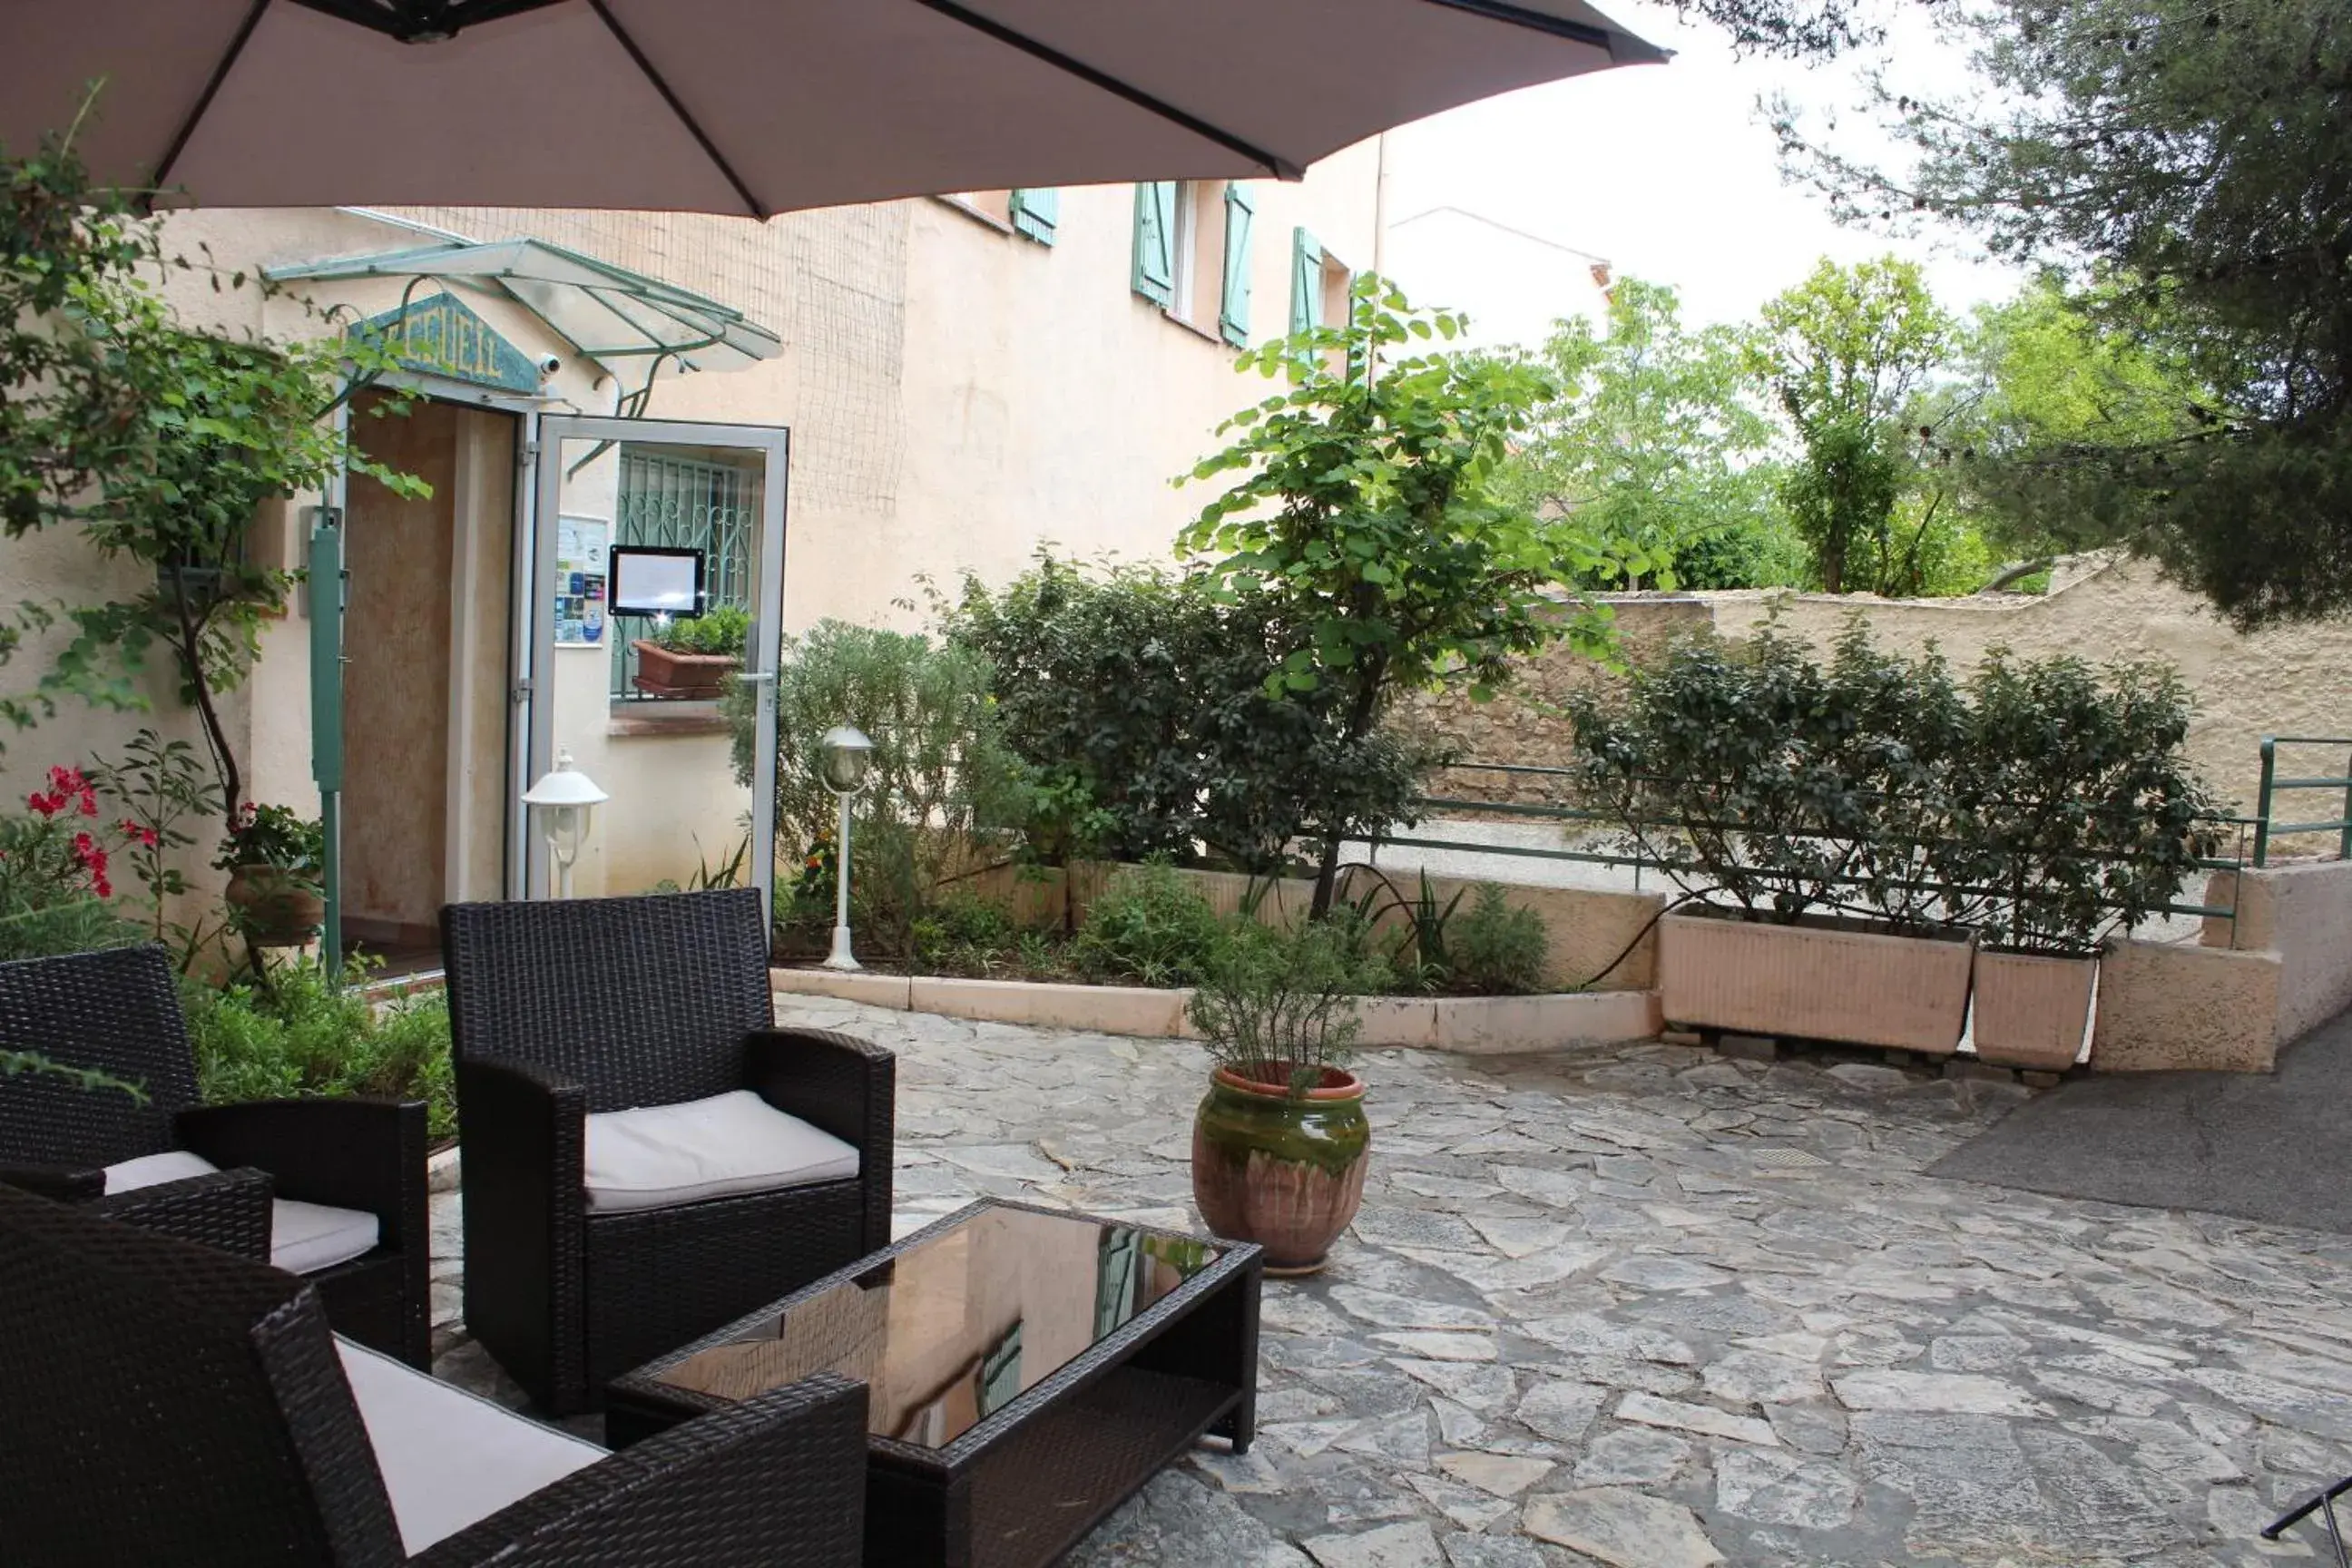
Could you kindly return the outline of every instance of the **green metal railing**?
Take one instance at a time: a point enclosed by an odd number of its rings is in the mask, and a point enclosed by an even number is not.
[[[1410,834],[1382,835],[1368,839],[1374,852],[1391,847],[1632,868],[1638,890],[1644,870],[1672,871],[1687,867],[1633,847],[1503,845]],[[1424,795],[1414,798],[1415,812],[1453,812],[1496,817],[1555,821],[1564,824],[1614,825],[1619,819],[1608,813],[1562,803],[1484,800],[1449,795]],[[2240,852],[2198,858],[2199,869],[2238,871],[2249,864],[2258,865],[2264,827],[2260,818],[2217,814],[2201,818],[2235,836]],[[1444,771],[1458,773],[1482,773],[1541,780],[1565,780],[1574,776],[1574,770],[1553,766],[1457,763]],[[2162,909],[2167,915],[2235,920],[2234,894],[2231,904],[2168,902]],[[1823,876],[1814,879],[1823,886],[1857,887],[1872,879],[1856,876]],[[1651,826],[1670,830],[1679,825],[1661,820]],[[2251,834],[2255,853],[2249,857],[2245,846]]]
[[[2255,868],[2265,867],[2273,837],[2330,832],[2338,834],[2336,858],[2352,860],[2352,739],[2335,737],[2264,736],[2260,742],[2261,769],[2252,859]],[[2347,761],[2341,775],[2277,776],[2277,752],[2280,747],[2344,747]],[[2333,820],[2278,823],[2274,821],[2274,796],[2284,792],[2324,791],[2338,793],[2342,802],[2340,816]]]

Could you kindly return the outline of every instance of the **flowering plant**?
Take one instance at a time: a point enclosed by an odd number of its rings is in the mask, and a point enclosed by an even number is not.
[[[112,897],[108,847],[83,821],[100,816],[95,786],[79,769],[59,766],[50,768],[48,788],[33,792],[26,799],[31,815],[0,828],[0,858],[10,862],[9,879],[20,884],[37,880],[68,895],[89,893],[102,899]],[[152,843],[149,830],[127,819],[113,826],[111,831],[131,845]]]
[[[324,857],[324,828],[319,818],[304,818],[289,806],[246,802],[231,816],[229,830],[220,841],[214,868],[231,871],[245,866],[266,866],[284,872],[312,873],[322,868]]]
[[[78,769],[61,766],[49,769],[47,786],[30,793],[24,814],[0,816],[0,959],[27,957],[117,944],[122,938],[123,924],[100,901],[112,898],[110,852],[124,844],[142,844],[144,831],[136,823],[101,824],[95,785]]]

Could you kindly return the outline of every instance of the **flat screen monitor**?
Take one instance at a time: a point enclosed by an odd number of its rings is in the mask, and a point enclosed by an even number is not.
[[[674,547],[617,546],[609,551],[609,613],[614,616],[690,617],[699,614],[703,606],[705,552],[699,549]]]

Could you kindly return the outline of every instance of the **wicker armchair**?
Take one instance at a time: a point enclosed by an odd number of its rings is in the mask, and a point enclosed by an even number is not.
[[[464,1165],[465,1311],[471,1332],[543,1407],[562,1415],[600,1406],[609,1379],[887,1244],[890,1222],[896,1065],[887,1051],[835,1033],[773,1028],[764,900],[751,889],[634,898],[446,906],[440,916],[455,1043]],[[607,1115],[667,1107],[688,1112],[723,1096],[740,1114],[787,1123],[839,1151],[838,1174],[784,1185],[739,1184],[705,1194],[614,1208],[594,1181]]]
[[[428,1205],[424,1103],[356,1099],[286,1100],[198,1107],[194,1058],[172,966],[161,948],[144,947],[0,963],[0,1047],[36,1051],[65,1065],[100,1069],[144,1088],[146,1102],[47,1078],[24,1076],[0,1082],[0,1181],[254,1258],[277,1258],[315,1284],[339,1331],[421,1367],[430,1364]],[[323,1226],[357,1240],[311,1247],[308,1237]],[[131,1188],[159,1165],[178,1177]]]
[[[287,1272],[0,1188],[0,1555],[14,1568],[107,1568],[166,1563],[198,1568],[300,1563],[330,1568],[499,1564],[500,1568],[854,1568],[861,1556],[866,1399],[862,1385],[821,1376],[707,1419],[690,1421],[620,1456],[529,1420],[331,1334],[315,1289]]]

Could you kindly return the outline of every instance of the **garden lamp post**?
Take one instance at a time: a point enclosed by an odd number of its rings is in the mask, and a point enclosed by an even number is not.
[[[853,956],[849,919],[850,855],[852,800],[866,784],[874,744],[862,731],[846,725],[831,728],[820,740],[819,771],[822,781],[839,801],[836,841],[836,919],[831,951],[822,967],[840,971],[856,971],[862,967]]]
[[[588,831],[593,806],[609,799],[609,795],[584,773],[577,771],[569,751],[560,752],[553,769],[541,776],[522,796],[523,803],[536,813],[558,869],[558,898],[570,899],[573,867]]]

